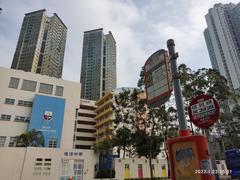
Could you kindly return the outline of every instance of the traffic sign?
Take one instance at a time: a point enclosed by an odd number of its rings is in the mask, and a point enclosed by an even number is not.
[[[144,66],[144,79],[146,92],[147,96],[148,104],[153,107],[157,107],[164,103],[168,100],[171,95],[172,89],[172,84],[171,80],[172,80],[167,51],[161,49],[150,56],[146,62]]]
[[[200,95],[194,98],[193,98],[188,109],[190,120],[193,124],[200,128],[206,129],[213,125],[219,118],[220,114],[219,104],[218,103],[216,99],[209,95]]]

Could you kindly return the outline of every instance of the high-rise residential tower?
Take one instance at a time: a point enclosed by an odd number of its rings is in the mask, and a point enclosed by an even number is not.
[[[205,16],[207,24],[207,28],[204,30],[204,34],[209,54],[212,65],[212,67],[220,72],[220,74],[224,76],[228,81],[229,85],[232,89],[239,90],[240,88],[240,25],[239,27],[240,21],[240,3],[236,4],[223,4],[215,4],[213,8],[209,9],[208,14]]]
[[[84,32],[83,47],[82,55],[81,76],[80,80],[82,85],[81,97],[85,99],[93,100],[97,100],[108,92],[116,88],[116,43],[114,38],[111,32],[105,35],[102,28]]]
[[[37,73],[54,77],[61,78],[62,76],[63,63],[65,47],[67,32],[67,28],[65,25],[55,12],[51,18],[46,15],[46,9],[41,10],[25,14],[25,16],[22,25],[21,30],[16,49],[11,67],[13,69],[17,69]]]

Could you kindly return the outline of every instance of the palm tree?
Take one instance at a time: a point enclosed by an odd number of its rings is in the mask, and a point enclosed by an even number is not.
[[[26,132],[18,136],[17,137],[16,146],[19,147],[26,147],[30,146],[37,147],[44,147],[44,137],[41,131],[38,131],[34,129],[31,130]]]

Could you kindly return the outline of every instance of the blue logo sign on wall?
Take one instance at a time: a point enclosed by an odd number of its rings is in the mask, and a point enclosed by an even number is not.
[[[50,111],[45,111],[44,116],[43,115],[44,120],[48,122],[51,121],[52,117],[52,112]]]
[[[44,143],[44,147],[48,147],[51,139],[56,139],[58,149],[60,146],[64,117],[65,103],[65,99],[61,98],[40,95],[36,95],[34,99],[33,107],[32,109],[31,120],[28,128],[29,130],[34,129],[41,131],[42,131],[45,140]]]

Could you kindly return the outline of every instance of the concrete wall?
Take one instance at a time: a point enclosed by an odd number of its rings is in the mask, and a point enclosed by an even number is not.
[[[26,148],[0,148],[0,173],[1,177],[0,179],[7,180],[59,180],[62,174],[62,161],[67,160],[84,160],[83,169],[83,180],[90,180],[94,179],[94,166],[96,163],[97,158],[92,150],[85,150],[67,149],[39,148],[31,147]],[[43,175],[43,173],[40,175],[34,175],[35,170],[34,169],[36,162],[36,158],[41,158],[45,159],[46,158],[51,159],[50,171],[49,175]]]
[[[26,150],[26,148],[0,148],[0,173],[1,177],[0,179],[7,180],[20,180],[21,175],[23,166],[24,157]]]

